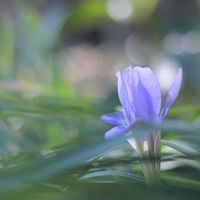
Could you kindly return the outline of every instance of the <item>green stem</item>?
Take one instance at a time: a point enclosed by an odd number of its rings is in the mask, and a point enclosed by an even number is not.
[[[159,183],[160,181],[160,133],[158,130],[157,132],[152,134],[148,135],[148,137],[142,140],[135,140],[136,146],[136,150],[139,156],[140,158],[141,156],[141,163],[144,176],[146,181],[148,185],[154,185]],[[131,145],[130,141],[129,142]]]

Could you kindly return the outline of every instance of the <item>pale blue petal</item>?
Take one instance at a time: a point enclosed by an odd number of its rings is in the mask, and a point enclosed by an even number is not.
[[[105,137],[106,139],[110,139],[115,137],[123,133],[124,133],[125,128],[123,127],[117,126],[111,129],[105,133]]]
[[[155,110],[154,107],[156,108],[156,104],[158,107],[160,106],[159,102],[156,102],[152,100],[154,100],[153,93],[147,85],[147,77],[146,79],[145,77],[143,81],[143,74],[145,76],[147,76],[147,74],[151,74],[150,76],[152,75],[147,68],[136,67],[132,69],[132,74],[131,91],[133,101],[132,106],[134,108],[135,118],[140,119],[142,119],[150,121],[155,121],[158,115]],[[157,86],[156,89],[160,86]],[[154,79],[154,77],[151,78]],[[149,81],[152,82],[154,81]],[[158,94],[157,90],[156,91]],[[148,90],[149,88],[149,92]]]
[[[151,98],[149,94],[144,86],[141,81],[139,81],[136,89],[133,90],[134,97],[134,101],[135,113],[137,119],[142,119],[150,121],[155,121],[156,116],[153,109]]]
[[[117,112],[111,113],[110,114],[106,114],[102,116],[101,115],[101,120],[106,123],[116,126],[123,125],[125,125],[125,122],[124,113],[121,111]]]
[[[139,75],[139,79],[142,84],[142,86],[148,94],[147,96],[146,94],[146,100],[148,104],[148,106],[152,106],[154,108],[148,108],[148,110],[151,110],[155,113],[151,113],[151,115],[155,114],[155,116],[158,116],[160,111],[161,103],[161,95],[160,86],[158,81],[155,75],[150,68],[144,67],[135,67],[134,69],[134,73],[137,72],[138,72]]]
[[[162,121],[166,115],[169,108],[175,101],[179,93],[181,87],[182,79],[182,68],[179,68],[175,79],[168,93],[168,95],[163,109],[161,114],[160,119]]]
[[[146,89],[143,84],[142,84],[140,80],[138,85],[137,92],[137,97],[134,99],[138,98],[137,99],[135,102],[135,106],[137,118],[140,118],[146,120],[154,121],[155,119],[155,114],[153,108],[152,102],[150,97]]]
[[[126,126],[116,126],[105,133],[105,138],[108,139],[115,137],[122,134],[128,133],[130,131],[134,128],[136,123],[140,121],[141,120],[134,120],[136,121],[132,121],[129,125],[125,127]]]
[[[137,80],[134,80],[133,77],[133,69],[132,67],[128,67],[128,68],[124,70],[121,73],[120,71],[116,73],[118,80],[118,93],[120,101],[123,107],[128,118],[129,119],[134,118],[134,111],[133,96],[132,92],[133,82]]]
[[[118,93],[119,99],[126,113],[127,113],[129,109],[129,105],[128,96],[127,90],[122,74],[119,70],[116,75],[118,79]]]

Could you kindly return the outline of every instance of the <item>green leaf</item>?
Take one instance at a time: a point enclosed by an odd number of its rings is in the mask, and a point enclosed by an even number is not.
[[[171,184],[172,185],[178,186],[182,188],[189,188],[193,190],[200,190],[200,181],[190,179],[181,177],[176,175],[177,174],[167,173],[162,173],[161,176],[162,179],[167,182]]]
[[[185,146],[185,148],[170,141],[164,140],[162,138],[161,143],[161,144],[165,145],[180,152],[189,157],[194,157],[194,155],[197,155],[198,157],[195,157],[199,159],[199,157],[198,154],[199,153],[191,150],[188,150]]]
[[[135,182],[144,182],[144,178],[143,177],[138,175],[138,174],[128,172],[119,170],[103,170],[105,171],[101,171],[93,172],[89,173],[81,177],[80,176],[80,180],[89,180],[95,182],[116,182],[116,180],[120,182],[122,179],[126,182],[134,181]]]

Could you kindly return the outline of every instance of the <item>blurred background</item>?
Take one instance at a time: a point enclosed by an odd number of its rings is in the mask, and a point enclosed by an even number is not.
[[[0,74],[1,82],[0,89],[3,91],[21,92],[27,95],[39,95],[48,91],[54,91],[70,95],[75,94],[86,97],[105,98],[116,89],[116,81],[115,74],[117,70],[133,65],[151,66],[158,76],[163,90],[166,91],[169,87],[178,67],[182,66],[184,70],[184,86],[190,88],[195,94],[199,89],[199,55],[200,51],[199,16],[200,3],[198,0],[184,1],[180,0],[166,1],[151,0],[147,1],[139,0],[78,0],[74,1],[66,0],[59,0],[21,1],[8,0],[6,1],[0,0],[0,25],[1,29],[0,38]],[[58,86],[59,82],[64,82],[69,88]]]
[[[169,112],[169,117],[183,119],[200,127],[199,109],[200,83],[200,0],[192,0],[89,0],[0,0],[0,132],[1,169],[8,168],[15,166],[28,165],[31,159],[44,159],[55,156],[61,152],[79,148],[83,145],[104,139],[104,132],[109,128],[100,121],[100,116],[105,113],[112,112],[119,104],[117,94],[116,75],[117,71],[131,65],[150,66],[158,77],[164,98],[176,74],[177,70],[181,65],[184,72],[183,88],[175,106],[179,108]],[[8,179],[10,171],[0,184],[5,190],[17,186],[18,182],[13,182],[16,177]],[[199,140],[191,145],[200,151]],[[188,139],[188,135],[184,136],[183,141]],[[50,174],[45,180],[56,174]],[[54,189],[58,186],[52,184]],[[159,199],[163,193],[159,193]],[[184,194],[182,198],[188,198]],[[200,184],[195,185],[200,188]]]

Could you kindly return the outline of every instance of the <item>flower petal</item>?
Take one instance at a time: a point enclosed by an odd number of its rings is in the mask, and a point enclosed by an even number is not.
[[[106,139],[110,139],[119,135],[123,133],[124,133],[125,128],[123,127],[117,126],[111,129],[105,133],[105,137]]]
[[[161,100],[160,95],[160,89],[156,79],[150,69],[146,68],[139,67],[135,67],[132,71],[132,77],[131,92],[133,101],[132,104],[136,118],[143,119],[143,120],[154,121],[158,119],[159,113]],[[154,96],[154,92],[151,88],[155,89],[155,98]]]
[[[155,120],[155,115],[152,104],[151,99],[146,89],[143,84],[142,84],[140,80],[137,87],[137,89],[135,89],[133,93],[134,95],[134,102],[136,118],[139,119],[141,119],[153,121]]]
[[[134,118],[134,110],[133,97],[131,88],[133,87],[133,82],[137,80],[134,80],[133,77],[133,69],[132,67],[128,67],[128,68],[122,71],[123,72],[118,71],[116,75],[118,79],[118,93],[120,101],[123,107],[128,118],[129,119]]]
[[[168,94],[164,107],[161,114],[160,119],[162,121],[166,115],[169,108],[175,101],[179,93],[181,87],[182,79],[182,68],[179,68],[175,79],[168,93]]]
[[[121,126],[125,124],[125,122],[124,113],[121,111],[117,112],[111,113],[110,114],[106,114],[101,116],[101,120],[106,123],[117,126],[121,125]]]
[[[139,73],[139,79],[141,82],[143,87],[146,91],[148,93],[149,99],[146,96],[146,100],[150,102],[149,103],[151,102],[151,105],[147,105],[153,107],[152,110],[156,116],[158,116],[160,111],[161,103],[161,93],[159,83],[155,75],[150,68],[144,67],[145,68],[140,67],[136,67],[135,66],[134,71]]]

